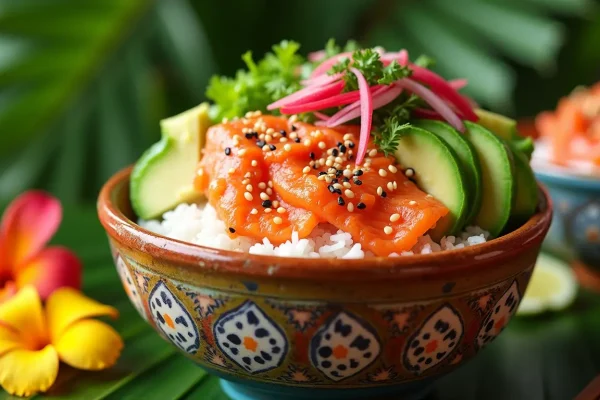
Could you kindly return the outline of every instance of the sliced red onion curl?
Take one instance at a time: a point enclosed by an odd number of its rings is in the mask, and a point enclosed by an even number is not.
[[[309,86],[287,96],[267,106],[268,111],[290,105],[294,105],[306,102],[321,100],[335,94],[339,94],[342,90],[345,82],[339,81],[324,85],[316,86]]]
[[[311,78],[321,75],[325,73],[339,61],[343,58],[351,58],[353,52],[345,52],[334,56],[324,61],[319,65],[315,68],[311,74]]]
[[[361,165],[366,153],[368,141],[370,136],[372,120],[373,106],[371,92],[367,82],[362,73],[358,69],[351,67],[350,71],[357,77],[360,95],[361,123],[359,144],[356,156],[356,165]]]
[[[387,86],[383,86],[375,90],[371,90],[373,102],[373,109],[378,109],[388,104],[401,94],[404,88],[393,85]],[[330,118],[325,126],[332,127],[337,126],[360,116],[360,102],[356,102],[339,111]]]

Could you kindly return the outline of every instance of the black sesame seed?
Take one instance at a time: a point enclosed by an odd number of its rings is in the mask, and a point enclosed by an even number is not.
[[[335,157],[337,157],[339,153],[340,152],[336,149],[333,149],[332,151],[332,155]]]
[[[256,143],[257,146],[261,148],[266,145],[266,142],[263,140],[258,140]]]
[[[269,148],[271,151],[275,151],[276,150],[276,146],[272,144],[271,145],[270,143]]]
[[[328,174],[326,173],[328,172],[321,171],[318,175],[320,176]]]
[[[351,160],[355,157],[353,155],[349,155],[347,158],[349,159],[347,160]]]
[[[339,149],[342,154],[346,152],[346,150],[347,150],[345,145],[341,145],[339,148]]]
[[[315,159],[315,155],[314,152],[310,152],[309,155],[309,157],[313,160]]]
[[[383,198],[387,197],[387,193],[384,191],[382,191],[381,197]]]
[[[249,133],[245,133],[246,140],[247,139],[252,139],[254,136],[255,135],[251,132],[247,132]]]
[[[272,201],[270,200],[265,200],[260,204],[265,208],[271,208],[272,206]]]
[[[291,129],[293,130],[291,131],[296,131],[297,129],[295,125],[292,125]]]
[[[354,176],[359,176],[363,175],[363,170],[359,170],[361,169],[358,170],[354,172]]]
[[[297,143],[301,143],[299,142],[301,141],[299,137],[297,137],[293,140]]]
[[[335,189],[335,193],[336,193],[340,195],[342,194],[341,189]]]
[[[359,202],[356,207],[359,209],[361,209],[361,210],[366,208],[366,205],[364,203],[360,202]]]
[[[337,170],[335,175],[336,175],[337,178],[341,177],[343,175],[343,171],[341,170]]]
[[[230,233],[235,233],[236,231],[234,228],[230,227],[229,228]]]
[[[336,190],[333,185],[329,185],[328,188],[328,189],[331,193],[335,193]]]
[[[340,146],[344,144],[342,142],[338,142],[337,145],[338,148]]]
[[[345,205],[345,203],[344,199],[340,196],[337,201],[338,203],[338,205],[343,206]]]
[[[315,163],[312,168],[315,170],[317,170],[319,168]]]
[[[287,132],[286,131],[282,129],[282,130],[279,131],[279,133],[280,133],[282,137],[286,137],[287,136]]]
[[[357,179],[355,181],[354,179],[354,184],[359,185],[359,186],[362,185],[362,181]]]
[[[231,149],[230,147],[226,147],[225,149],[225,153],[228,157],[231,153]]]
[[[336,178],[332,180],[332,184],[338,183],[339,182],[337,178]]]
[[[349,182],[349,178],[348,177],[344,177],[343,180],[343,182]]]
[[[355,146],[354,142],[349,142],[348,147],[352,149],[352,148],[356,147]]]

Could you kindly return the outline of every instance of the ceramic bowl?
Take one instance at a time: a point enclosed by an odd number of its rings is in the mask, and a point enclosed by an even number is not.
[[[590,279],[597,281],[600,276],[600,177],[593,177],[589,175],[577,175],[563,168],[547,166],[534,166],[537,178],[546,186],[555,206],[555,210],[551,227],[544,243],[544,248],[562,257],[576,262],[579,268],[578,274],[590,275]],[[599,286],[596,282],[590,286]],[[584,284],[591,283],[585,280]]]
[[[468,360],[500,334],[515,312],[526,288],[543,240],[551,221],[551,202],[541,189],[539,210],[526,224],[510,234],[484,244],[452,252],[404,257],[361,260],[303,259],[256,256],[201,247],[162,237],[143,229],[135,223],[128,196],[129,168],[115,175],[102,190],[98,205],[100,219],[107,232],[117,268],[126,291],[137,310],[159,334],[200,366],[220,377],[226,393],[236,399],[370,399],[391,395],[404,399],[420,399],[431,386],[432,381]]]

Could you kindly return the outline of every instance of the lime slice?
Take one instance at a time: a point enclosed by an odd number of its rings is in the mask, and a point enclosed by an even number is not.
[[[577,293],[578,286],[575,275],[570,267],[565,263],[554,257],[544,254],[540,254],[524,297],[517,311],[517,315],[534,315],[549,311],[556,311],[563,310],[573,303]]]

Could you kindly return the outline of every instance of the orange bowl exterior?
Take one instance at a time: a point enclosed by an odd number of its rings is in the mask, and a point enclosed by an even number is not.
[[[166,238],[143,229],[134,222],[128,194],[130,167],[115,175],[103,188],[98,203],[99,217],[107,232],[117,268],[129,297],[140,313],[161,335],[202,366],[226,378],[295,387],[334,388],[378,387],[401,384],[444,374],[472,357],[500,333],[514,314],[528,284],[542,241],[548,230],[552,215],[552,206],[546,192],[540,188],[540,209],[529,221],[515,231],[487,243],[463,249],[426,255],[356,260],[281,258],[260,256],[211,249]]]

